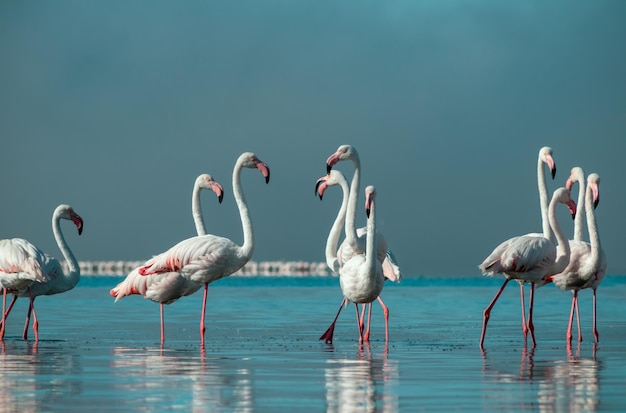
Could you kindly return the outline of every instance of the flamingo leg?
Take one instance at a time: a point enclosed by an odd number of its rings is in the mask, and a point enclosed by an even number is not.
[[[205,320],[206,304],[208,292],[208,283],[205,283],[204,293],[203,300],[203,305],[202,309],[200,326],[201,340],[201,344],[204,345],[204,337],[206,328],[205,327]]]
[[[575,302],[576,310],[577,325],[578,331],[578,340],[579,344],[583,339],[582,335],[580,319],[579,311],[578,298],[578,291],[576,291],[576,304]]]
[[[5,327],[6,315],[5,311],[6,305],[6,289],[3,289],[3,293],[2,312],[2,325],[0,329],[0,339],[3,339],[5,331]]]
[[[161,341],[161,345],[165,344],[164,343],[164,306],[162,302],[160,304],[160,323]]]
[[[533,346],[534,347],[536,346],[536,342],[534,332],[533,315],[534,299],[534,295],[535,283],[533,282],[531,283],[529,303],[528,324],[528,329],[532,338]]]
[[[363,309],[365,309],[365,307],[369,306],[369,310],[367,314],[367,330],[365,331],[365,335],[363,336],[363,340],[367,343],[369,343],[370,339],[370,326],[372,323],[372,307],[373,307],[372,303],[368,303],[370,304],[365,304],[363,305]]]
[[[30,300],[29,305],[27,312],[25,323],[22,337],[23,341],[28,339],[28,326],[29,328],[31,314],[33,310],[33,304]]]
[[[525,298],[523,282],[519,284],[520,288],[520,300],[521,304],[522,320],[522,329],[525,342],[526,342],[527,338],[528,328],[525,315]]]
[[[597,328],[596,319],[597,310],[596,301],[596,289],[593,289],[593,332],[596,343],[599,342],[599,336]]]
[[[11,311],[18,297],[16,296],[18,295],[14,295],[12,300],[9,306],[6,310],[4,314],[4,318],[7,318]],[[2,323],[3,325],[3,322]]]
[[[488,306],[483,313],[483,322],[481,335],[480,342],[480,348],[483,349],[484,340],[486,332],[487,326],[490,316],[491,311],[501,294],[504,289],[510,280],[510,278],[506,278],[502,285]]]
[[[577,290],[574,290],[573,293],[571,308],[566,337],[567,342],[571,342],[572,336],[572,330],[574,313],[577,305]]]
[[[362,344],[363,340],[362,333],[363,335],[363,328],[359,312],[359,308],[357,303],[355,303],[356,312],[357,324],[359,332],[359,344]]]
[[[383,310],[385,321],[385,328],[386,344],[388,341],[389,335],[388,324],[389,314],[389,310],[388,308],[384,303],[380,296],[377,299],[381,306]]]
[[[38,322],[34,305],[34,299],[32,296],[30,288],[29,289],[29,306],[27,312],[25,324],[23,333],[22,337],[24,341],[28,339],[28,327],[30,323],[30,317],[32,312],[33,318],[33,329],[35,336],[35,341],[38,342]]]
[[[320,340],[324,340],[326,344],[332,344],[333,335],[336,322],[340,313],[343,308],[344,304],[346,300],[347,299],[343,298],[338,311],[333,321],[329,327],[322,335],[319,339]]]

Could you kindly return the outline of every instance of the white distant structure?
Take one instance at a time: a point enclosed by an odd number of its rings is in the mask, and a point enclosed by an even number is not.
[[[335,276],[328,269],[325,262],[289,261],[249,261],[243,268],[236,272],[233,276],[320,276],[324,277],[329,276]],[[82,276],[95,276],[102,275],[125,276],[134,269],[144,264],[146,261],[79,261],[80,272]]]

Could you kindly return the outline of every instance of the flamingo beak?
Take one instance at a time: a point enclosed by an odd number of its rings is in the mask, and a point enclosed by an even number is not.
[[[73,223],[74,223],[78,230],[78,234],[81,235],[83,230],[83,220],[79,215],[72,211],[70,214],[71,214],[71,219]]]
[[[214,182],[212,186],[212,190],[215,192],[218,197],[218,202],[221,204],[223,200],[224,193],[223,188],[219,183],[215,182]]]
[[[575,219],[577,208],[575,202],[572,200],[570,200],[567,204],[568,208],[570,211],[573,220],[574,219]]]
[[[316,183],[315,190],[315,194],[319,196],[320,200],[324,199],[323,198],[323,195],[327,187],[327,178],[325,177],[321,177]]]
[[[265,178],[266,185],[268,182],[269,184],[270,176],[270,171],[269,166],[265,163],[257,159],[256,158],[255,165],[256,163],[256,168],[262,173]]]
[[[327,158],[326,165],[327,174],[329,174],[335,164],[339,161],[340,157],[340,154],[336,152]]]

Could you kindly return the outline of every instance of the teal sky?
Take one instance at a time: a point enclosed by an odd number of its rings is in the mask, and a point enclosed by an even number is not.
[[[271,182],[266,186],[260,174],[245,170],[242,181],[255,226],[257,245],[253,260],[323,260],[325,238],[340,204],[340,190],[329,191],[322,203],[314,197],[314,182],[325,173],[325,159],[342,144],[352,144],[360,151],[364,185],[377,186],[379,224],[406,275],[480,275],[477,266],[500,240],[541,229],[536,180],[536,157],[540,146],[552,145],[557,166],[557,180],[548,184],[550,191],[564,184],[573,165],[602,175],[601,202],[596,213],[610,274],[626,274],[624,200],[626,137],[626,2],[618,1],[221,1],[8,1],[0,2],[0,80],[1,192],[0,237],[25,237],[52,255],[60,256],[50,228],[51,213],[59,203],[70,203],[86,222],[81,237],[69,223],[62,228],[78,260],[143,260],[194,234],[190,203],[192,184],[199,173],[210,173],[227,189],[221,206],[212,193],[202,197],[208,231],[242,242],[241,228],[232,195],[231,174],[235,160],[242,151],[253,151],[272,168]],[[563,207],[559,218],[571,237],[572,225]],[[351,179],[351,164],[337,166]]]

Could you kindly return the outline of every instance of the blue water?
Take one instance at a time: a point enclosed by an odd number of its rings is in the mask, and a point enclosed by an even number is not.
[[[370,345],[358,346],[354,306],[346,308],[340,317],[332,346],[317,340],[333,318],[342,298],[336,278],[297,278],[233,277],[214,283],[209,290],[205,349],[200,348],[199,331],[201,292],[165,307],[166,343],[160,346],[158,305],[134,295],[114,304],[108,292],[121,277],[83,277],[76,289],[62,295],[37,298],[36,307],[39,320],[40,342],[20,339],[27,302],[20,298],[9,318],[0,356],[0,411],[82,412],[86,411],[147,412],[159,411],[230,412],[268,412],[301,410],[306,412],[523,411],[621,411],[626,404],[623,388],[626,377],[626,322],[624,318],[626,277],[608,276],[598,291],[599,346],[591,344],[591,291],[582,292],[579,299],[584,342],[566,347],[565,332],[572,296],[549,286],[537,290],[535,308],[536,349],[524,345],[520,321],[518,285],[508,286],[492,313],[483,353],[478,346],[483,312],[502,280],[477,277],[455,278],[407,278],[400,285],[387,284],[382,296],[390,310],[390,345],[384,344],[384,324],[380,307],[375,304]]]

